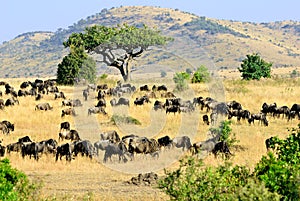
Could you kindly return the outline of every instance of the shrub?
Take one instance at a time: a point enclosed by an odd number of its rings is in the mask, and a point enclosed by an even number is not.
[[[8,159],[4,159],[0,161],[0,200],[38,200],[38,196],[36,194],[40,187],[40,186],[30,182],[27,177],[24,173],[16,169],[12,168]]]
[[[167,76],[167,75],[166,71],[162,70],[161,73],[161,77],[163,78]]]
[[[175,87],[175,91],[183,91],[187,89],[188,89],[188,84],[187,80],[190,79],[190,75],[188,73],[184,72],[179,72],[174,75],[173,79],[176,85]]]
[[[193,75],[192,79],[192,83],[198,83],[205,82],[209,80],[209,74],[208,70],[205,66],[201,65]]]
[[[111,120],[114,124],[121,123],[126,124],[130,124],[141,125],[140,121],[130,116],[122,116],[114,114],[111,118]]]
[[[255,79],[258,80],[262,77],[266,78],[270,78],[271,77],[270,72],[271,74],[271,69],[272,63],[269,63],[265,61],[256,53],[257,54],[248,55],[246,56],[247,58],[243,60],[240,68],[237,69],[242,73],[242,78],[246,80],[251,80]]]

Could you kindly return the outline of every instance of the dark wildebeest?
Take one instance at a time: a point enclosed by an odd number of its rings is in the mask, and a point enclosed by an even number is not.
[[[20,104],[19,103],[18,99],[17,99],[13,97],[9,98],[5,101],[5,106],[12,106],[16,104]]]
[[[0,122],[0,130],[2,130],[2,133],[8,135],[9,133],[9,129],[8,128],[4,123]]]
[[[84,89],[83,92],[83,96],[85,101],[87,101],[89,94],[89,93],[88,89]]]
[[[133,159],[134,153],[139,154],[149,154],[153,157],[158,157],[158,152],[160,148],[159,143],[154,139],[149,139],[145,137],[139,137],[141,138],[131,139],[128,146],[128,151],[131,155],[131,159]]]
[[[20,143],[29,142],[33,142],[30,138],[29,136],[25,136],[18,139],[19,144]]]
[[[143,96],[139,98],[136,98],[134,101],[135,106],[136,105],[143,105],[146,101],[146,103],[150,103],[150,101],[148,97],[147,96]]]
[[[102,85],[97,85],[97,91],[101,90],[105,90],[108,89],[108,85],[106,84],[100,84]]]
[[[22,143],[20,142],[16,142],[14,143],[8,144],[6,147],[8,155],[11,151],[17,152],[20,152],[22,148]]]
[[[153,108],[156,112],[158,109],[162,109],[160,110],[164,109],[164,103],[161,101],[156,100],[154,104],[154,108]]]
[[[105,150],[105,146],[106,147],[113,142],[110,141],[112,140],[98,140],[100,141],[96,141],[94,144],[95,150],[96,148],[97,156],[99,153],[99,149],[103,151]]]
[[[176,137],[172,139],[172,145],[176,147],[177,148],[182,148],[183,151],[186,150],[190,149],[192,145],[189,137],[187,136],[182,136],[180,137]]]
[[[172,106],[168,106],[166,109],[166,114],[173,112],[175,116],[176,111],[177,112],[180,113],[181,111],[180,112],[180,107],[176,105],[170,105]]]
[[[157,140],[159,145],[162,147],[170,147],[172,142],[171,138],[168,136],[164,136],[160,138],[157,139],[159,140]]]
[[[218,153],[222,153],[225,154],[225,158],[227,159],[231,156],[229,155],[232,155],[229,149],[228,144],[224,141],[219,141],[221,142],[217,142],[215,145],[213,150],[212,151],[212,152],[216,158],[218,154]]]
[[[209,119],[208,115],[203,115],[202,118],[204,123],[208,125],[209,125],[210,121],[209,123]]]
[[[104,132],[100,134],[100,140],[109,140],[114,143],[120,142],[120,137],[118,133],[116,132],[118,131],[112,130],[110,131]]]
[[[68,115],[76,116],[75,109],[73,108],[66,108],[68,109],[63,109],[62,112],[61,117],[65,117],[63,116]]]
[[[14,131],[14,127],[15,129],[14,125],[14,123],[13,125],[10,121],[4,120],[1,122],[0,123],[1,123],[5,124],[8,129],[8,133],[9,135],[10,131]]]
[[[300,104],[293,104],[290,110],[290,112],[294,112],[297,116],[298,115],[299,120],[300,118]]]
[[[95,149],[91,142],[88,140],[82,140],[84,141],[79,141],[75,142],[74,149],[74,155],[77,156],[80,152],[83,157],[84,155],[90,158],[91,160],[92,158],[95,154],[96,154]]]
[[[68,131],[64,131],[59,133],[59,137],[58,141],[66,139],[67,140],[75,141],[79,141],[80,140],[79,133],[75,130],[71,129],[73,130]]]
[[[101,113],[105,115],[107,114],[104,108],[100,107],[91,107],[93,108],[89,108],[88,111],[88,115],[94,114]]]
[[[98,100],[103,99],[105,98],[105,94],[106,94],[103,90],[99,90],[101,91],[98,91],[97,98]]]
[[[66,99],[66,98],[63,92],[55,92],[55,100],[59,98],[61,98]]]
[[[254,120],[258,120],[262,126],[263,123],[265,126],[268,126],[268,122],[266,118],[266,114],[261,112],[262,113],[255,114],[251,114],[250,118],[248,120],[249,124],[253,123],[254,125]]]
[[[22,157],[25,158],[26,155],[30,155],[29,156],[31,160],[31,156],[33,156],[35,160],[38,160],[38,150],[35,142],[25,142],[27,143],[22,143],[21,150]]]
[[[164,85],[159,86],[157,87],[157,91],[167,91],[167,87]]]
[[[142,85],[144,86],[140,86],[140,91],[150,91],[149,87],[147,86],[149,85]]]
[[[65,143],[67,144],[63,144],[57,147],[56,152],[56,158],[55,160],[57,161],[59,157],[61,161],[62,156],[66,156],[66,161],[71,161],[72,159],[72,155],[71,144],[69,143]]]
[[[117,144],[112,144],[114,143],[108,144],[105,148],[105,152],[103,162],[107,162],[108,157],[112,162],[111,157],[113,155],[118,155],[119,157],[119,162],[123,161],[124,163],[127,162],[127,158],[125,156],[127,149],[124,143],[122,141]]]
[[[69,131],[70,129],[70,123],[66,121],[67,122],[62,122],[60,125],[60,131],[65,130]]]
[[[51,110],[54,108],[52,107],[51,107],[49,103],[39,103],[41,104],[37,104],[35,108],[35,110],[43,110],[48,111],[46,110]]]
[[[106,107],[106,102],[104,98],[103,98],[99,99],[99,100],[96,106],[94,107]]]
[[[41,100],[43,96],[42,95],[41,93],[38,93],[35,98],[36,101]]]
[[[110,102],[111,106],[115,106],[124,105],[129,106],[129,101],[130,103],[129,99],[121,97],[118,101],[114,98],[113,99],[112,98]]]
[[[29,86],[29,82],[28,81],[24,81],[26,82],[22,82],[20,85],[20,88],[23,89],[27,88]]]
[[[274,150],[277,142],[278,142],[278,138],[277,137],[273,137],[273,136],[269,138],[268,137],[265,141],[265,145],[267,150],[268,151],[272,149]]]
[[[3,157],[5,155],[5,151],[6,147],[0,144],[0,157]]]

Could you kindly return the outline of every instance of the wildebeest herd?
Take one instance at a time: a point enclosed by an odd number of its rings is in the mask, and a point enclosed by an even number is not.
[[[269,122],[267,118],[285,118],[290,121],[296,118],[300,119],[300,104],[294,104],[290,107],[286,106],[279,106],[275,103],[268,104],[263,103],[258,113],[253,113],[246,109],[237,101],[220,102],[210,97],[195,96],[192,100],[184,100],[173,93],[164,85],[150,87],[147,85],[136,87],[131,84],[123,84],[119,82],[116,86],[110,88],[107,84],[96,85],[91,83],[82,92],[82,101],[79,99],[68,99],[64,92],[60,91],[56,84],[55,80],[40,80],[38,79],[33,82],[28,81],[21,83],[20,88],[17,93],[10,84],[4,82],[0,82],[5,88],[5,95],[12,95],[5,100],[0,98],[0,109],[5,110],[6,107],[10,107],[16,104],[22,104],[17,97],[24,96],[34,96],[36,101],[43,100],[44,96],[54,95],[54,100],[62,100],[61,104],[62,108],[60,118],[63,118],[68,115],[85,115],[76,113],[75,107],[81,107],[88,99],[93,98],[97,99],[97,103],[92,107],[87,109],[87,115],[97,114],[108,115],[105,110],[107,106],[107,98],[112,107],[141,107],[145,104],[153,104],[153,110],[159,112],[163,111],[168,115],[176,115],[182,113],[191,114],[200,110],[206,113],[202,116],[203,124],[208,125],[216,126],[220,115],[229,119],[236,118],[238,123],[243,121],[253,126],[257,120],[261,126],[268,126]],[[28,156],[38,160],[42,154],[53,154],[56,161],[64,156],[68,162],[75,158],[78,154],[92,158],[98,158],[100,152],[104,153],[103,162],[111,161],[113,156],[117,155],[119,162],[126,162],[130,160],[134,160],[135,156],[141,154],[148,155],[152,158],[158,158],[162,150],[168,150],[177,148],[197,154],[201,151],[211,152],[216,156],[219,152],[223,152],[227,157],[232,155],[225,141],[220,141],[218,134],[205,141],[192,143],[188,135],[171,138],[167,135],[162,137],[150,138],[134,134],[121,136],[114,130],[103,132],[99,135],[99,140],[92,143],[90,140],[81,138],[79,133],[76,129],[71,129],[70,123],[62,120],[57,138],[57,140],[52,138],[35,142],[28,136],[20,137],[18,141],[7,145],[3,142],[0,143],[0,155],[3,156],[12,152],[19,152],[23,158]],[[0,124],[0,129],[4,135],[8,135],[14,131],[15,125],[7,120],[3,120]],[[53,110],[53,106],[46,102],[36,104],[34,110]],[[145,94],[136,97],[132,105],[130,99],[127,94],[131,95],[137,92]]]

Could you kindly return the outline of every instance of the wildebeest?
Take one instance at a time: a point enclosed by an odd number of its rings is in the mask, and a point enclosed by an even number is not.
[[[83,141],[79,141],[75,142],[74,147],[74,155],[77,156],[80,152],[83,157],[84,155],[90,158],[91,160],[92,158],[95,154],[96,154],[94,146],[93,146],[89,140],[81,140]]]
[[[222,153],[225,154],[225,158],[229,159],[227,158],[231,157],[229,156],[232,155],[229,149],[228,144],[224,141],[219,141],[221,142],[217,142],[215,145],[213,150],[212,151],[212,152],[216,158],[218,154],[218,153]]]
[[[112,130],[111,131],[107,131],[100,134],[100,140],[109,140],[114,143],[120,142],[120,137],[118,133],[116,132],[118,131]]]
[[[156,100],[154,104],[154,108],[153,108],[156,112],[158,109],[162,109],[160,110],[164,109],[164,103],[161,101]]]
[[[100,84],[102,85],[97,85],[97,90],[104,90],[108,89],[108,85],[106,84]]]
[[[157,91],[167,91],[167,87],[164,85],[159,86],[157,87]]]
[[[171,138],[168,136],[164,136],[160,138],[157,139],[159,140],[157,140],[159,145],[162,147],[170,147],[170,146],[172,142]]]
[[[135,106],[136,105],[143,105],[145,103],[150,103],[150,101],[148,97],[147,96],[143,96],[139,98],[136,98],[134,101]]]
[[[23,158],[25,158],[26,155],[30,155],[29,156],[31,160],[31,156],[33,156],[35,160],[38,160],[38,152],[37,147],[35,142],[25,142],[27,143],[22,143],[21,148],[21,153]]]
[[[36,101],[41,100],[43,96],[42,95],[41,93],[38,93],[35,98]]]
[[[208,115],[203,115],[202,118],[203,122],[208,125],[209,125],[210,121],[209,123],[209,119]]]
[[[298,115],[299,120],[300,118],[300,104],[295,104],[297,103],[293,104],[290,110],[290,111],[296,113],[294,114]]]
[[[149,85],[142,85],[144,86],[140,86],[140,91],[150,91],[149,87],[147,86]]]
[[[254,120],[258,120],[260,123],[261,124],[265,124],[263,125],[268,126],[268,122],[266,118],[266,114],[261,112],[256,114],[251,114],[250,118],[248,120],[249,124],[253,123],[254,125]]]
[[[14,143],[8,144],[6,147],[8,155],[11,151],[16,152],[20,152],[22,148],[22,143],[20,142],[16,142]]]
[[[99,100],[96,106],[94,107],[106,107],[106,102],[104,98],[103,98],[99,99]]]
[[[166,109],[166,114],[171,113],[171,112],[174,113],[174,116],[176,112],[180,113],[181,111],[180,112],[180,107],[175,105],[170,105],[172,106],[168,106]]]
[[[79,133],[75,130],[73,129],[69,131],[64,131],[59,133],[59,137],[58,141],[66,139],[67,140],[75,141],[79,141],[80,140]]]
[[[187,136],[182,136],[180,137],[176,137],[172,139],[172,145],[176,147],[177,148],[182,148],[183,151],[186,150],[190,149],[192,145],[189,137]]]
[[[66,98],[64,94],[64,92],[55,92],[54,96],[55,94],[55,100],[59,98],[67,99]]]
[[[9,130],[7,126],[5,125],[7,124],[3,124],[5,123],[0,122],[0,129],[4,135],[5,134],[8,135],[9,134]]]
[[[20,105],[19,104],[19,102],[17,98],[13,97],[9,98],[5,101],[5,106],[12,106],[16,104]]]
[[[87,101],[89,94],[89,90],[88,89],[84,89],[83,92],[83,96],[85,101]]]
[[[92,107],[88,109],[88,115],[94,114],[101,113],[105,115],[107,114],[104,108],[102,107]]]
[[[176,98],[176,95],[174,93],[170,92],[165,92],[167,93],[162,93],[161,96],[163,98]]]
[[[61,161],[62,156],[66,156],[66,161],[71,161],[72,159],[72,155],[71,144],[69,143],[65,143],[67,144],[63,144],[57,147],[56,152],[56,158],[55,160],[57,161],[59,157]]]
[[[73,100],[69,99],[67,100],[63,100],[62,102],[62,106],[65,106],[78,107],[82,106],[82,104],[80,100],[79,99],[75,99]]]
[[[54,108],[52,107],[51,107],[49,103],[39,103],[41,104],[37,104],[35,107],[35,110],[43,110],[48,111],[46,110],[51,110]]]
[[[112,143],[111,140],[98,140],[100,141],[96,141],[94,144],[95,150],[96,148],[97,156],[99,152],[99,149],[104,151],[107,146]]]
[[[136,139],[131,139],[129,143],[128,150],[129,153],[134,154],[134,153],[141,154],[150,154],[154,153],[158,151],[160,146],[159,146],[158,142],[154,139],[149,139],[145,137],[141,137]]]
[[[73,108],[65,108],[67,109],[63,109],[62,112],[61,117],[65,117],[63,116],[68,115],[76,116],[75,109]]]
[[[8,133],[9,135],[10,131],[14,131],[14,128],[15,130],[14,123],[13,125],[10,121],[4,120],[1,122],[0,123],[5,124],[8,129]]]
[[[6,147],[0,144],[0,157],[3,157],[5,155],[5,151]]]
[[[62,122],[60,125],[60,131],[65,130],[69,131],[70,129],[70,124],[67,120],[66,122]]]
[[[119,100],[117,102],[115,98],[113,98],[110,102],[111,106],[115,106],[124,105],[129,106],[129,101],[130,103],[129,99],[121,97],[122,98],[117,99]]]
[[[105,148],[105,152],[103,161],[104,163],[107,162],[108,158],[112,161],[111,156],[114,155],[118,155],[119,157],[119,162],[124,161],[122,162],[127,162],[128,160],[125,156],[127,149],[124,143],[122,141],[116,144],[112,144],[114,143],[108,144]]]
[[[32,142],[32,141],[29,136],[25,136],[18,139],[19,144],[20,143],[28,142]]]

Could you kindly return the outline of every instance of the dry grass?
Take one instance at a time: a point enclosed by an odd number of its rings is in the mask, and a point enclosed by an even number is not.
[[[80,108],[75,108],[78,114],[75,118],[67,116],[61,119],[61,100],[54,100],[54,94],[45,95],[41,102],[49,102],[54,109],[50,111],[35,111],[34,108],[37,103],[33,97],[19,97],[20,105],[5,108],[0,114],[0,120],[8,120],[15,123],[16,130],[9,136],[2,136],[4,145],[17,141],[19,137],[27,135],[36,141],[52,138],[58,139],[59,126],[62,121],[71,121],[71,127],[78,130],[82,138],[95,142],[99,137],[100,132],[115,129],[122,136],[133,133],[138,135],[157,138],[166,135],[173,137],[180,135],[188,135],[192,137],[192,142],[206,140],[206,131],[210,128],[201,121],[202,115],[206,113],[197,109],[194,114],[174,114],[167,115],[162,111],[153,112],[152,108],[154,100],[149,104],[142,106],[133,106],[133,100],[145,93],[137,92],[131,96],[131,105],[129,109],[125,107],[116,109],[111,108],[109,102],[110,98],[106,99],[108,104],[106,109],[108,115],[87,115],[87,109],[98,102],[94,99],[84,102],[81,93],[82,87],[75,88],[59,86],[60,91],[64,91],[68,99],[79,97],[85,105]],[[13,153],[7,155],[13,166],[23,171],[33,179],[40,179],[43,183],[42,196],[54,199],[65,200],[88,200],[89,195],[93,200],[166,200],[167,196],[155,188],[144,186],[139,187],[125,184],[130,178],[140,172],[154,171],[163,176],[163,168],[173,169],[178,166],[178,158],[182,157],[182,151],[176,150],[162,152],[158,161],[147,157],[138,156],[136,160],[121,165],[115,160],[105,165],[102,164],[103,152],[98,159],[92,161],[86,158],[79,157],[67,164],[64,160],[55,162],[53,155],[43,155],[38,162],[27,158],[23,160],[19,154]],[[276,102],[279,106],[286,105],[290,107],[294,103],[299,102],[300,88],[299,79],[277,79],[246,82],[234,79],[223,81],[226,100],[235,100],[240,102],[244,108],[252,112],[259,112],[263,102],[271,103]],[[237,123],[234,119],[231,125],[232,131],[240,141],[240,145],[244,147],[245,151],[236,151],[232,160],[234,164],[248,165],[251,169],[266,152],[264,142],[267,137],[274,135],[285,138],[289,133],[286,128],[294,127],[299,123],[297,119],[289,122],[285,119],[276,119],[268,117],[269,123],[268,127],[257,125],[250,125],[246,122]],[[139,120],[142,124],[141,126],[129,125],[113,125],[110,120],[113,113],[127,114]],[[184,94],[190,99],[191,95],[205,97],[210,95],[205,84],[192,84],[190,93]],[[204,160],[207,165],[217,165],[221,163],[222,159],[216,159],[211,155]],[[5,80],[18,89],[22,79],[14,80]],[[143,83],[140,79],[136,84],[137,88]],[[3,99],[9,97],[4,94]]]

